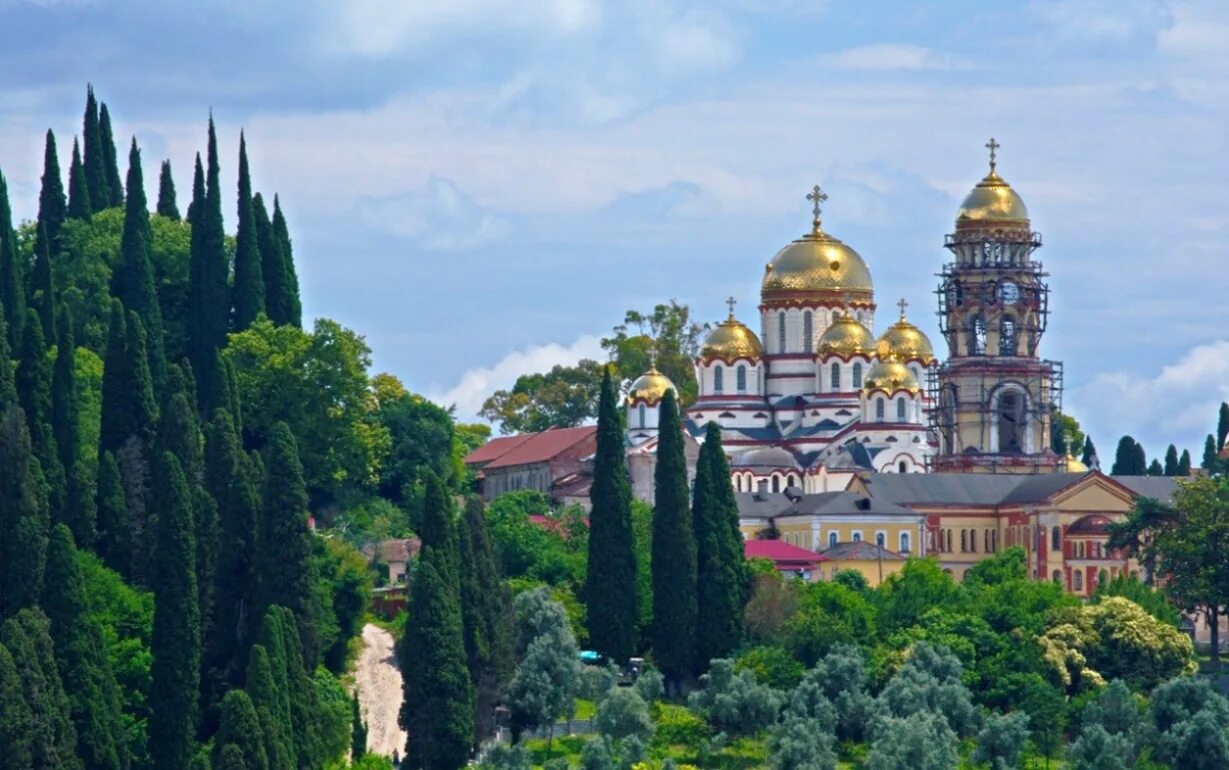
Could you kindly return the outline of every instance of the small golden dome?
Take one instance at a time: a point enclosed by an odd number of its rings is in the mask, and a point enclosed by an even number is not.
[[[907,320],[902,310],[901,318],[883,333],[879,339],[876,349],[882,353],[890,354],[903,361],[919,360],[928,366],[936,360],[931,343],[925,334]]]
[[[990,171],[964,199],[956,217],[957,229],[974,228],[981,226],[1009,227],[1014,226],[1027,227],[1029,216],[1024,202],[1014,190],[996,171],[996,151],[999,146],[992,138],[986,146],[990,149]]]
[[[919,393],[921,389],[915,375],[901,362],[890,355],[886,358],[882,358],[871,367],[864,380],[864,390],[883,390],[890,393],[902,389],[914,393]]]
[[[873,336],[865,326],[846,312],[835,319],[819,339],[818,350],[821,355],[838,355],[847,358],[854,355],[869,355],[875,351],[875,344]]]
[[[1084,473],[1089,471],[1088,466],[1082,462],[1069,452],[1065,456],[1065,462],[1066,472],[1071,473]]]
[[[649,370],[634,381],[629,389],[628,396],[629,403],[644,402],[651,406],[655,405],[661,401],[667,391],[673,391],[677,398],[678,390],[668,377],[660,373],[653,364]]]
[[[709,333],[702,346],[700,357],[704,359],[721,359],[729,361],[739,358],[759,358],[762,353],[762,344],[753,331],[735,318],[731,313],[727,320],[719,324]]]

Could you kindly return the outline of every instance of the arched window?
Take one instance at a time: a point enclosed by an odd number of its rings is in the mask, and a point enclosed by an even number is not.
[[[774,493],[780,493],[780,477],[776,475],[771,476],[771,491]]]
[[[1001,319],[1000,330],[999,355],[1006,356],[1012,356],[1016,355],[1016,321],[1010,317],[1006,316]]]
[[[832,362],[830,369],[830,389],[835,392],[840,390],[840,365],[836,362]]]
[[[984,550],[987,554],[993,552],[992,539],[990,530],[984,530]]]
[[[779,343],[778,352],[782,353],[786,352],[786,316],[784,310],[778,313],[778,335]]]
[[[969,541],[969,551],[976,553],[978,549],[976,530],[970,530],[969,532],[970,536]]]
[[[876,544],[881,548],[886,547],[886,534],[883,532],[876,532]]]
[[[724,373],[721,365],[715,365],[713,371],[713,384],[715,393],[722,393],[724,385],[723,386]]]
[[[1083,575],[1081,571],[1075,570],[1073,573],[1073,588],[1075,592],[1083,592]]]
[[[968,548],[968,535],[967,530],[962,529],[960,533],[961,539],[961,552],[967,552]]]
[[[738,393],[745,393],[747,386],[747,371],[745,365],[740,364],[737,368],[736,373],[736,385]]]
[[[803,319],[803,339],[804,351],[809,354],[813,349],[813,325],[812,312],[808,310],[804,312]]]
[[[835,531],[830,531],[828,534],[828,547],[835,547],[838,543],[838,533]]]
[[[883,422],[885,418],[885,406],[884,399],[880,398],[875,398],[875,411],[876,421]]]
[[[896,416],[898,421],[903,422],[906,420],[906,400],[903,396],[898,398],[896,404]]]
[[[968,334],[968,351],[970,355],[981,355],[985,354],[986,332],[985,320],[979,315],[975,315],[969,319]]]
[[[1054,570],[1052,573],[1052,579],[1054,583],[1061,585],[1063,584],[1063,579],[1062,574],[1060,570]]]
[[[644,428],[646,425],[646,405],[642,402],[638,407],[638,421],[639,427]]]
[[[908,472],[908,462],[903,460],[898,463],[898,472],[903,474]]]
[[[1060,527],[1056,526],[1052,528],[1051,537],[1051,550],[1055,552],[1060,552],[1062,547],[1061,542],[1061,532]]]
[[[906,531],[902,531],[899,535],[899,552],[903,554],[908,554],[910,551],[910,533]]]
[[[852,387],[855,389],[862,387],[862,380],[863,370],[861,362],[854,362],[852,369]]]
[[[854,531],[852,535],[852,542],[862,542],[862,533],[859,531]]]

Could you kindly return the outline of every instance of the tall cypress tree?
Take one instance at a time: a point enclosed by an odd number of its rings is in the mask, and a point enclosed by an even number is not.
[[[9,617],[22,608],[33,606],[41,594],[49,525],[49,518],[46,491],[40,479],[23,413],[19,408],[11,407],[0,418],[0,478],[0,564],[0,619]]]
[[[299,284],[293,257],[293,251],[286,220],[282,211],[279,198],[275,194],[272,227],[282,258],[282,287],[278,313],[285,318],[283,322],[302,329],[302,313]]]
[[[428,468],[424,474],[424,491],[421,522],[418,527],[418,534],[423,547],[432,547],[437,549],[442,557],[438,568],[447,585],[459,591],[459,573],[457,536],[451,499],[439,477]]]
[[[442,575],[448,571],[446,554],[434,547],[424,547],[411,583],[408,619],[399,652],[404,678],[404,696],[399,720],[410,736],[406,750],[408,768],[427,770],[457,770],[465,766],[473,740],[473,689],[466,663],[461,614],[454,587],[447,585]]]
[[[60,517],[69,527],[76,542],[86,549],[92,548],[96,538],[96,524],[95,483],[88,460],[81,456],[79,407],[76,391],[76,353],[71,312],[67,306],[61,306],[58,324],[59,337],[52,383],[52,421],[54,437],[66,478],[66,501]]]
[[[285,273],[285,259],[282,253],[280,240],[276,237],[264,200],[260,193],[256,193],[252,200],[253,219],[257,238],[257,245],[261,260],[261,271],[265,292],[265,311],[270,320],[277,325],[288,324],[293,313],[292,303],[287,294],[287,277]]]
[[[1177,476],[1185,477],[1189,476],[1192,468],[1192,459],[1189,450],[1185,449],[1184,448],[1179,459],[1177,469]]]
[[[1171,443],[1167,449],[1165,454],[1163,470],[1163,475],[1172,477],[1178,475],[1178,453],[1176,447]]]
[[[743,624],[745,569],[743,542],[739,528],[737,503],[723,446],[720,425],[711,421],[706,427],[706,437],[699,456],[694,493],[693,520],[697,553],[697,616],[695,674],[707,669],[710,660],[729,656],[739,646]]]
[[[350,754],[352,763],[361,759],[367,753],[368,728],[366,723],[363,719],[357,689],[351,696],[351,745]]]
[[[113,271],[111,288],[113,295],[123,303],[125,309],[138,315],[146,333],[148,364],[155,392],[161,391],[166,379],[163,324],[160,305],[156,291],[151,256],[152,239],[139,150],[134,138],[130,150],[127,183],[127,197],[119,263]]]
[[[258,617],[262,616],[268,607],[279,604],[292,610],[297,620],[303,657],[306,666],[313,670],[319,658],[317,631],[317,610],[315,596],[315,576],[311,558],[311,536],[307,524],[308,499],[296,442],[288,426],[280,421],[271,428],[264,455],[265,477],[262,514],[258,526],[257,540],[259,552],[257,563],[259,592]]]
[[[188,315],[186,324],[188,357],[196,377],[203,383],[214,382],[215,352],[224,346],[229,323],[228,264],[225,251],[216,139],[212,117],[209,122],[208,175],[203,177],[198,156],[194,182],[193,201],[190,213],[192,224],[189,277]],[[205,399],[210,389],[202,387],[199,396],[201,409],[209,406]]]
[[[11,349],[9,345],[8,326],[4,317],[4,308],[0,306],[0,416],[4,415],[9,408],[18,404],[14,370],[13,369]]]
[[[67,491],[66,478],[53,431],[52,394],[53,368],[38,320],[33,311],[28,311],[16,380],[19,402],[25,414],[35,457],[38,459],[48,493],[52,516],[58,519],[63,514]]]
[[[1161,476],[1165,475],[1163,467],[1159,461],[1154,458],[1146,470],[1146,474],[1150,476]]]
[[[1223,402],[1220,406],[1218,414],[1217,433],[1217,449],[1219,451],[1225,448],[1226,440],[1229,436],[1229,403]]]
[[[19,349],[22,330],[26,313],[26,291],[24,271],[21,261],[17,257],[16,236],[12,226],[12,217],[6,180],[0,172],[0,304],[3,304],[5,321],[7,326],[7,340],[10,350]]]
[[[35,256],[28,309],[34,312],[41,325],[44,339],[55,339],[57,335],[55,315],[58,304],[58,295],[54,282],[52,259],[50,255],[43,253]]]
[[[482,500],[475,496],[469,496],[457,526],[459,563],[464,566],[460,575],[460,593],[466,655],[475,693],[475,743],[479,743],[494,732],[494,708],[504,685],[510,680],[513,667],[513,654],[509,621],[511,610],[508,593],[502,584],[489,535]]]
[[[108,660],[102,629],[90,614],[84,578],[78,562],[77,550],[67,526],[59,525],[52,531],[48,548],[42,607],[48,616],[60,673],[71,705],[71,712],[77,735],[77,753],[82,758],[86,770],[122,770],[129,766],[125,733],[122,721],[120,691]]]
[[[631,492],[626,465],[624,442],[618,411],[618,395],[608,366],[604,372],[600,394],[593,478],[590,494],[592,504],[585,597],[587,608],[586,623],[592,647],[617,661],[624,662],[635,653],[638,640],[635,549],[631,521]]]
[[[265,295],[265,284],[262,274],[262,256],[259,250],[245,137],[241,132],[240,142],[238,196],[238,213],[234,269],[233,310],[233,327],[237,332],[247,329],[266,308]]]
[[[0,644],[9,650],[22,680],[22,692],[31,712],[29,752],[33,768],[40,770],[82,770],[83,766],[76,753],[77,738],[70,707],[58,669],[47,617],[39,609],[24,609],[0,625]],[[7,760],[12,755],[6,750],[2,759]]]
[[[4,645],[0,643],[0,746],[4,746],[7,767],[20,769],[33,768],[32,744],[33,740],[33,714],[24,697],[22,679],[12,655]]]
[[[122,574],[128,574],[131,561],[131,532],[121,474],[114,454],[108,450],[100,453],[97,487],[97,537],[100,556],[108,567]]]
[[[199,693],[200,631],[195,562],[196,554],[191,498],[180,464],[170,453],[163,453],[155,460],[155,504],[158,512],[157,533],[152,585],[155,601],[152,640],[149,735],[149,753],[161,769],[186,770],[195,750],[195,736]]]
[[[247,672],[245,688],[252,700],[263,737],[265,753],[269,760],[270,770],[294,770],[296,764],[292,731],[289,715],[289,703],[282,704],[282,696],[285,691],[285,683],[277,681],[274,665],[265,647],[259,643],[252,646]]]
[[[173,180],[170,160],[164,160],[161,165],[159,181],[159,189],[156,208],[156,214],[176,221],[180,220],[180,213],[177,205],[175,185]]]
[[[97,102],[91,85],[87,85],[87,101],[83,120],[84,166],[89,198],[93,205],[99,209],[106,208],[110,202],[110,193],[106,173],[105,161],[102,149],[102,141]]]
[[[1135,442],[1133,448],[1133,467],[1136,471],[1136,475],[1143,475],[1150,472],[1150,467],[1147,461],[1145,451],[1141,443]],[[1156,467],[1160,467],[1159,462]]]
[[[118,160],[116,144],[114,140],[109,112],[106,103],[101,103],[99,118],[99,133],[102,155],[103,168],[106,178],[106,199],[92,200],[96,209],[112,207],[119,207],[124,205],[124,191],[118,167]]]
[[[1145,468],[1140,466],[1136,449],[1137,445],[1135,441],[1130,435],[1122,437],[1117,445],[1115,459],[1111,471],[1111,475],[1143,475]]]
[[[1096,450],[1090,435],[1086,434],[1081,456],[1081,462],[1090,468],[1096,455]]]
[[[248,770],[268,770],[269,766],[265,746],[265,740],[253,702],[249,695],[242,689],[232,689],[226,693],[221,702],[219,728],[214,740],[215,767],[225,768],[224,756],[229,747],[237,753],[242,767]]]
[[[697,550],[689,501],[687,471],[681,422],[674,391],[667,391],[660,404],[655,476],[655,494],[651,562],[653,598],[653,621],[651,638],[655,662],[668,680],[677,681],[690,675],[694,666],[697,611]]]
[[[89,219],[92,213],[88,186],[77,140],[74,137],[69,177],[67,218],[83,220]]]
[[[1205,439],[1201,468],[1214,473],[1218,463],[1218,449],[1215,443],[1215,438],[1212,434],[1208,434]]]
[[[58,158],[54,133],[49,129],[46,134],[44,158],[44,168],[39,199],[39,209],[36,223],[34,253],[36,259],[45,256],[52,258],[58,254],[62,226],[67,216],[67,203]]]
[[[131,438],[136,437],[141,441],[147,441],[158,417],[145,349],[145,334],[138,317],[135,313],[125,313],[121,302],[113,300],[103,374],[100,439],[100,450],[118,452]]]

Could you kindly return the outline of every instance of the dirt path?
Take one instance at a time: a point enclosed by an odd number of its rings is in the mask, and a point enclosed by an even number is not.
[[[407,733],[398,726],[398,715],[403,698],[402,677],[395,656],[393,635],[373,624],[367,624],[362,631],[364,646],[355,670],[355,681],[358,689],[361,712],[368,726],[368,752],[391,757],[394,750],[404,755]]]

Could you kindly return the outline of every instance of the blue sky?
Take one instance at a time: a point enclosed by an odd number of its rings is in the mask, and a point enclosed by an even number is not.
[[[171,158],[182,194],[210,107],[219,123],[227,186],[233,185],[238,131],[247,130],[256,188],[282,194],[295,240],[307,314],[334,318],[368,336],[377,365],[470,417],[486,394],[526,372],[597,353],[597,340],[630,309],[677,297],[707,321],[722,317],[724,296],[735,294],[745,317],[754,311],[763,264],[809,223],[804,193],[817,182],[829,193],[824,225],[863,254],[873,272],[882,326],[901,295],[937,344],[933,287],[958,202],[985,171],[985,140],[1000,140],[1000,171],[1024,197],[1046,244],[1039,255],[1051,273],[1053,313],[1042,354],[1066,362],[1066,408],[1090,428],[1104,456],[1129,431],[1157,455],[1171,441],[1198,451],[1229,386],[1229,3],[1125,0],[1066,2],[792,2],[788,0],[497,1],[211,2],[0,0],[0,158],[19,218],[34,216],[43,130],[54,127],[65,153],[79,127],[86,80],[112,108],[120,143],[136,134],[152,179],[158,159]]]

